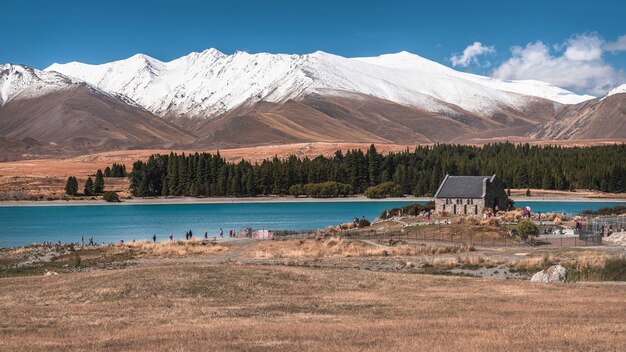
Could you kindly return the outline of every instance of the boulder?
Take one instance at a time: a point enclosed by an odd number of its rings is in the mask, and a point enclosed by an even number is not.
[[[538,272],[533,275],[530,281],[533,282],[539,282],[552,283],[565,282],[567,278],[567,269],[560,265],[554,265],[546,269]]]

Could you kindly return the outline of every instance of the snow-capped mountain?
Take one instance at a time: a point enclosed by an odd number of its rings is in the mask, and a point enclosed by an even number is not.
[[[617,87],[609,91],[605,96],[606,97],[617,94],[622,94],[626,93],[626,84],[624,84],[622,85]]]
[[[341,95],[345,93],[356,93],[379,98],[436,113],[455,114],[449,107],[453,105],[480,116],[487,116],[505,110],[526,110],[538,97],[562,104],[571,104],[594,98],[590,96],[581,96],[546,83],[534,81],[506,81],[459,72],[445,66],[410,53],[404,52],[368,58],[346,58],[322,52],[303,55],[293,55],[237,52],[231,55],[224,54],[212,48],[199,53],[194,53],[166,63],[141,54],[127,59],[99,65],[72,62],[67,64],[54,64],[45,70],[49,72],[55,71],[90,83],[105,91],[125,95],[158,116],[180,116],[209,118],[223,114],[244,104],[252,104],[261,101],[279,103],[314,93],[329,95]]]
[[[48,72],[37,70],[27,66],[10,64],[0,64],[0,107],[16,97],[26,98],[33,98],[47,94],[51,92],[70,88],[80,81],[55,72]]]
[[[626,93],[626,86],[617,87],[601,99],[574,93],[544,82],[534,81],[505,81],[462,72],[407,52],[362,58],[347,58],[322,52],[300,55],[235,52],[231,56],[210,48],[166,63],[140,53],[124,60],[98,65],[80,63],[54,64],[43,71],[20,65],[0,64],[0,138],[11,139],[16,146],[22,140],[63,144],[66,149],[87,148],[115,149],[184,146],[202,148],[312,142],[353,142],[414,144],[431,143],[480,143],[512,139],[626,139]]]
[[[48,72],[37,70],[23,65],[3,64],[0,67],[0,138],[18,141],[26,139],[41,142],[50,142],[54,145],[62,144],[67,147],[78,148],[111,148],[155,146],[193,143],[195,137],[120,96],[106,92],[81,80],[52,71]]]

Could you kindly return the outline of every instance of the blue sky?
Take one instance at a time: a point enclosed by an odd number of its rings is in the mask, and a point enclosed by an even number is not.
[[[191,52],[213,47],[228,54],[236,51],[284,53],[307,53],[320,50],[344,56],[370,56],[405,50],[465,71],[514,79],[528,78],[545,80],[581,92],[599,92],[606,88],[625,82],[626,56],[626,0],[583,2],[554,0],[550,1],[378,1],[228,1],[130,1],[36,1],[28,0],[14,1],[0,0],[3,33],[0,48],[0,62],[20,63],[42,69],[55,62],[81,61],[91,63],[101,63],[128,57],[139,52],[167,61]],[[590,55],[581,54],[579,50],[588,50]],[[577,72],[576,67],[586,70],[583,74]],[[468,46],[472,46],[464,57],[463,52]],[[531,61],[538,56],[543,63]],[[558,76],[565,76],[573,76],[568,80]]]

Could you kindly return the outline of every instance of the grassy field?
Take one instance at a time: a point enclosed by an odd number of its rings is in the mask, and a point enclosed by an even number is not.
[[[626,350],[626,286],[601,284],[576,284],[558,285],[534,284],[524,281],[495,281],[470,278],[276,266],[252,266],[229,264],[181,264],[152,266],[52,276],[36,276],[0,279],[0,351],[131,350],[210,351],[301,351],[305,350],[342,351],[384,350],[393,351],[448,351],[452,350],[513,351],[621,351]]]
[[[581,248],[545,249],[529,247],[509,248],[477,248],[461,245],[366,239],[325,238],[266,241],[241,240],[221,243],[200,240],[157,243],[142,242],[100,247],[30,247],[0,250],[0,351],[152,351],[156,350],[179,351],[362,351],[366,350],[411,351],[528,351],[626,351],[626,285],[618,282],[580,282],[576,281],[626,280],[626,261],[620,248]],[[529,275],[558,262],[570,270],[569,284],[540,284],[528,282]],[[509,273],[499,280],[465,277],[469,272]]]

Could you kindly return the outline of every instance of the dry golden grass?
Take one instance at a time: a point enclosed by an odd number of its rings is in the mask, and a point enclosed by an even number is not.
[[[102,169],[114,163],[126,164],[129,172],[134,161],[141,160],[146,161],[151,154],[168,154],[173,150],[159,149],[147,150],[125,150],[105,152],[69,157],[51,157],[43,159],[0,162],[0,195],[12,195],[19,191],[26,194],[18,198],[37,197],[59,199],[65,199],[64,186],[68,176],[76,176],[81,186],[89,175],[94,175],[97,169]],[[293,154],[300,157],[314,157],[320,155],[331,156],[338,150],[360,149],[366,151],[370,143],[298,143],[293,144],[235,148],[218,150],[223,158],[231,162],[238,162],[243,159],[253,162],[260,162],[264,159],[273,157],[286,158]],[[115,179],[111,178],[106,181],[107,190],[116,190],[124,197],[129,196],[128,190],[129,182],[125,179]],[[377,144],[377,149],[383,153],[404,151],[408,145],[389,144]],[[216,153],[216,150],[174,150],[174,152],[188,154],[198,152]]]
[[[275,351],[565,351],[622,351],[626,349],[626,322],[623,317],[626,306],[626,285],[555,285],[449,277],[346,270],[226,265],[183,264],[143,267],[75,274],[0,279],[0,351]]]
[[[129,248],[135,249],[139,255],[161,257],[194,255],[207,254],[211,254],[228,251],[228,247],[220,245],[205,240],[194,239],[186,241],[171,241],[154,243],[145,241],[139,242],[129,243],[125,245]]]
[[[381,245],[377,246],[354,240],[349,240],[339,237],[333,237],[325,239],[318,239],[274,241],[261,242],[257,245],[249,249],[244,253],[251,258],[310,258],[333,257],[361,257],[384,256],[410,256],[427,254],[432,255],[436,254],[459,253],[473,250],[472,246],[463,245],[457,246],[435,245],[428,245],[410,246],[406,245],[386,246]]]

